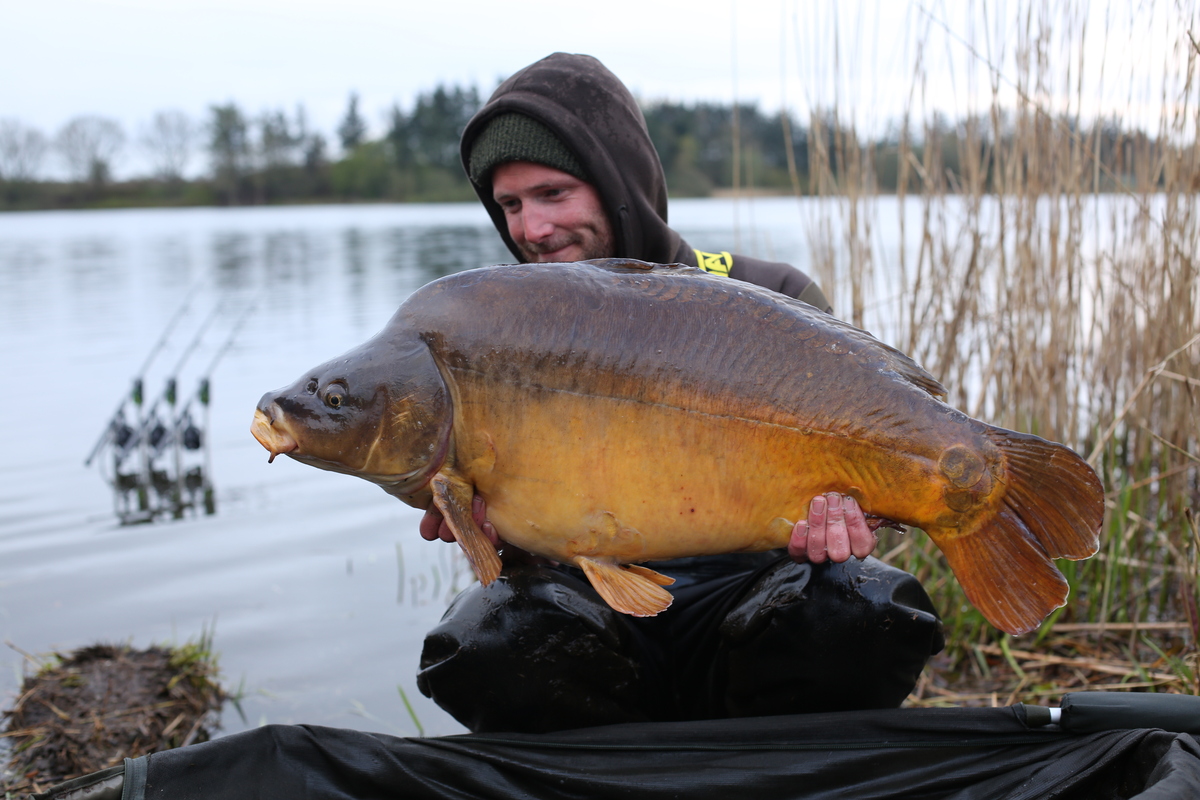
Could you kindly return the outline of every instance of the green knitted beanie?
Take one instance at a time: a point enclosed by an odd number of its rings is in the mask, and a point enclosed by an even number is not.
[[[473,184],[479,186],[489,179],[491,171],[500,164],[515,161],[525,161],[545,165],[565,172],[585,182],[589,179],[580,163],[562,142],[548,127],[524,114],[512,112],[494,117],[477,137],[471,149],[469,163],[469,176]]]

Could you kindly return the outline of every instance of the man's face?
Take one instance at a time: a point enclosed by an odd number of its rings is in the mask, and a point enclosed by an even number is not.
[[[504,211],[510,236],[526,260],[533,262],[568,262],[615,256],[612,227],[604,211],[597,191],[592,185],[557,169],[529,162],[508,162],[496,167],[492,175],[493,197]]]

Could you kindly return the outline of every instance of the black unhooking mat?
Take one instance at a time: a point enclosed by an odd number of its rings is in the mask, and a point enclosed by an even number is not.
[[[1199,698],[1176,696],[1075,694],[1064,697],[1062,727],[1049,725],[1049,711],[1022,706],[988,709],[907,709],[688,722],[621,725],[548,734],[479,734],[413,739],[323,727],[274,725],[126,762],[124,800],[171,798],[175,800],[366,800],[376,798],[685,798],[689,800],[803,798],[1135,798],[1200,798],[1200,747],[1191,734],[1152,727],[1102,728],[1153,722],[1182,731],[1200,731]],[[1129,698],[1150,698],[1151,714],[1141,702],[1129,708]],[[1087,698],[1072,711],[1071,698]]]

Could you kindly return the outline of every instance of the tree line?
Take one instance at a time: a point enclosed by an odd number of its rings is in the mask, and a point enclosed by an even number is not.
[[[199,121],[178,110],[159,111],[131,138],[116,120],[94,115],[75,117],[50,136],[13,118],[0,119],[0,209],[157,205],[228,205],[366,201],[427,202],[474,199],[459,162],[458,143],[463,128],[484,102],[477,88],[441,85],[418,95],[410,111],[393,104],[382,135],[372,138],[357,95],[352,92],[331,140],[309,124],[304,106],[249,115],[235,103],[213,104]],[[817,112],[805,126],[789,114],[765,113],[752,103],[739,104],[654,102],[643,107],[651,137],[663,163],[672,196],[707,196],[734,187],[772,192],[826,193],[843,181],[866,175],[866,190],[892,192],[903,181],[913,191],[930,180],[929,170],[907,169],[907,162],[933,164],[933,179],[953,191],[964,161],[977,162],[964,148],[995,149],[997,138],[985,119],[954,122],[936,116],[924,124],[915,144],[895,129],[866,144],[832,112]],[[1156,145],[1149,136],[1127,134],[1109,124],[1087,134],[1107,158],[1104,174],[1119,182],[1123,153],[1135,145],[1142,150]],[[114,181],[113,164],[133,146],[141,153],[150,172],[141,178]],[[65,171],[67,180],[48,179],[46,169],[54,157]],[[200,172],[188,170],[202,158]]]

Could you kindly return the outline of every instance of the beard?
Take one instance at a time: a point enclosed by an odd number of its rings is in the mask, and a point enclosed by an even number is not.
[[[615,253],[612,231],[605,225],[596,229],[588,228],[581,232],[564,232],[543,242],[527,242],[518,246],[524,258],[530,262],[543,261],[542,257],[571,246],[577,246],[581,252],[574,260],[588,260],[614,257]]]

